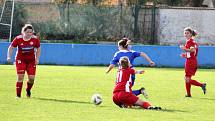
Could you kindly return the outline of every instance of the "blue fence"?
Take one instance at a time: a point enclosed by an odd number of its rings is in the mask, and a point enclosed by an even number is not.
[[[115,45],[111,45],[89,44],[52,44],[42,43],[41,46],[42,54],[41,52],[40,64],[48,64],[71,65],[105,65],[109,64],[110,61],[117,50],[117,46]],[[133,46],[132,49],[145,52],[156,64],[157,66],[176,67],[182,67],[184,66],[184,62],[185,60],[179,56],[181,52],[181,51],[178,46],[141,46],[137,45],[139,46]],[[213,67],[215,67],[215,46],[200,46],[199,51],[198,61],[200,66]],[[6,63],[7,47],[8,49],[9,43],[0,43],[0,64],[2,64]],[[140,57],[135,60],[135,65],[148,65],[147,61]],[[13,53],[13,58],[15,55],[15,50]],[[13,60],[14,62],[14,57]]]

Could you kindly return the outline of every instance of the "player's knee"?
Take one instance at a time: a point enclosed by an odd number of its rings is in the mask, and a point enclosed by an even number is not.
[[[21,82],[22,82],[24,78],[24,75],[18,75],[18,80],[16,81]]]
[[[29,77],[28,82],[33,83],[34,83],[34,78],[30,78]]]
[[[185,83],[189,83],[190,82],[190,78],[188,77],[183,78],[185,79]]]

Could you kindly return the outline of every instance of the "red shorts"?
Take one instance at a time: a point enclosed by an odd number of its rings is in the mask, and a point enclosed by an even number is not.
[[[26,71],[28,75],[35,75],[36,71],[36,66],[35,61],[28,61],[16,60],[16,68],[17,74],[25,74],[25,70]]]
[[[185,66],[185,76],[194,76],[197,70],[197,61],[186,61]]]
[[[117,92],[113,93],[113,102],[117,105],[121,107],[121,105],[132,106],[134,105],[139,98],[133,94],[131,93],[133,92],[129,92],[119,91],[121,92]]]

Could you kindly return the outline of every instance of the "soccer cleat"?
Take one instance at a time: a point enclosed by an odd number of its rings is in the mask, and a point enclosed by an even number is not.
[[[18,95],[14,98],[19,99],[21,98],[21,95]]]
[[[204,94],[206,94],[206,83],[204,83],[201,88],[202,88]]]
[[[161,110],[163,108],[155,106],[154,106],[150,106],[146,109],[153,110]]]
[[[185,97],[193,97],[190,95],[185,95]]]
[[[30,90],[26,90],[26,96],[30,98],[31,94],[31,91]]]
[[[143,86],[140,90],[141,94],[143,94],[143,96],[147,99],[148,98],[148,94],[146,92],[145,88]]]

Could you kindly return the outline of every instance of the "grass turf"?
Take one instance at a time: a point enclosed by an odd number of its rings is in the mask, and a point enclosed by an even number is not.
[[[184,72],[182,68],[143,68],[146,72],[144,75],[136,75],[136,82],[133,89],[138,89],[143,86],[144,86],[149,94],[149,99],[146,99],[154,105],[160,106],[164,109],[160,111],[145,110],[143,109],[122,109],[117,107],[112,101],[112,90],[114,86],[114,82],[116,77],[116,68],[108,74],[105,74],[105,67],[72,66],[52,66],[38,65],[35,83],[32,89],[32,96],[29,100],[25,95],[25,88],[26,84],[23,85],[22,98],[18,100],[15,97],[15,90],[16,74],[14,65],[0,65],[0,121],[28,121],[26,120],[34,121],[114,121],[181,121],[214,121],[213,111],[215,110],[215,89],[213,85],[215,85],[215,69],[200,69],[198,70],[194,79],[207,83],[207,94],[203,95],[201,88],[192,86],[192,98],[184,98],[185,90],[183,78]],[[98,106],[93,105],[90,100],[92,95],[96,93],[102,94],[103,103]],[[142,95],[139,97],[145,100]],[[143,69],[141,68],[135,68],[138,69]]]

